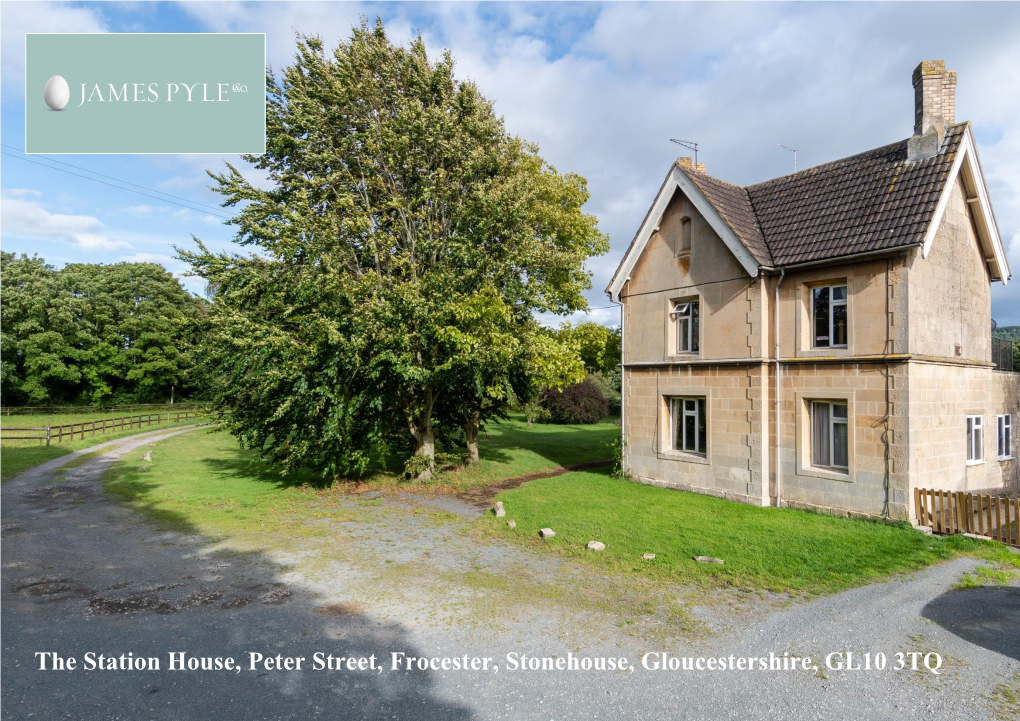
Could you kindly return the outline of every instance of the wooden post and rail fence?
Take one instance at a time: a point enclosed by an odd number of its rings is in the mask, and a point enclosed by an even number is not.
[[[125,416],[54,426],[32,428],[22,427],[14,428],[0,427],[0,440],[6,441],[19,440],[42,440],[48,447],[52,443],[61,443],[65,441],[84,440],[87,432],[93,438],[97,433],[116,432],[149,426],[195,419],[206,414],[199,411],[178,411],[167,413],[152,413],[130,416]],[[27,433],[33,433],[36,435],[22,435]]]
[[[991,539],[1013,546],[1020,547],[1020,497],[995,496],[961,492],[914,489],[915,511],[918,525],[930,527],[933,533],[947,535],[966,533]]]

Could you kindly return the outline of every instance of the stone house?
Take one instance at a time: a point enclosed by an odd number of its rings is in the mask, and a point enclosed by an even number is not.
[[[672,167],[607,289],[611,299],[623,305],[623,430],[626,470],[639,481],[756,504],[811,508],[841,514],[912,517],[915,487],[990,493],[1019,492],[1016,419],[1020,411],[1020,373],[997,369],[992,361],[990,285],[1009,282],[1010,272],[984,179],[971,125],[954,121],[956,73],[931,60],[914,70],[915,124],[912,138],[745,188],[711,177],[703,166],[681,157]]]

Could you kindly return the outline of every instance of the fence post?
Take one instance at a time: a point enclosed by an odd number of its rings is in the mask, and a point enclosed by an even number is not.
[[[50,428],[48,425],[46,428],[46,447],[50,446]],[[8,414],[9,416],[9,411]]]

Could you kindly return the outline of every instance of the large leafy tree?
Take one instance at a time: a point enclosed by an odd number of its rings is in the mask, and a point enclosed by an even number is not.
[[[209,253],[203,246],[180,254],[216,288],[215,314],[220,351],[213,356],[228,424],[242,441],[290,464],[311,463],[333,472],[359,471],[367,465],[371,449],[399,423],[408,430],[424,477],[434,456],[437,422],[477,428],[481,410],[504,402],[512,368],[528,367],[514,360],[535,311],[567,312],[587,306],[582,293],[591,284],[584,260],[609,248],[593,217],[580,211],[588,196],[583,177],[560,174],[539,156],[537,148],[510,134],[475,84],[456,80],[450,53],[430,62],[420,36],[407,47],[393,46],[380,23],[361,22],[348,41],[329,53],[317,37],[299,36],[296,60],[279,78],[268,74],[267,153],[245,158],[270,176],[272,188],[254,187],[233,167],[214,177],[227,205],[239,206],[237,242],[256,251],[247,257]]]
[[[0,344],[2,392],[5,403],[38,403],[67,400],[79,388],[82,377],[75,340],[78,326],[70,309],[72,295],[61,287],[57,270],[40,258],[4,252],[0,261]]]
[[[587,372],[609,374],[616,371],[620,362],[621,352],[621,332],[619,328],[610,328],[594,322],[587,321],[575,324],[563,323],[555,333],[556,337],[567,346],[576,350]]]

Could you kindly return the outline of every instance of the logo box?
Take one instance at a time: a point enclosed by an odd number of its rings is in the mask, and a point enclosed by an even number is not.
[[[26,35],[25,153],[166,153],[259,154],[265,152],[266,56],[265,33],[215,34],[184,34],[152,33],[42,34],[30,33]]]

